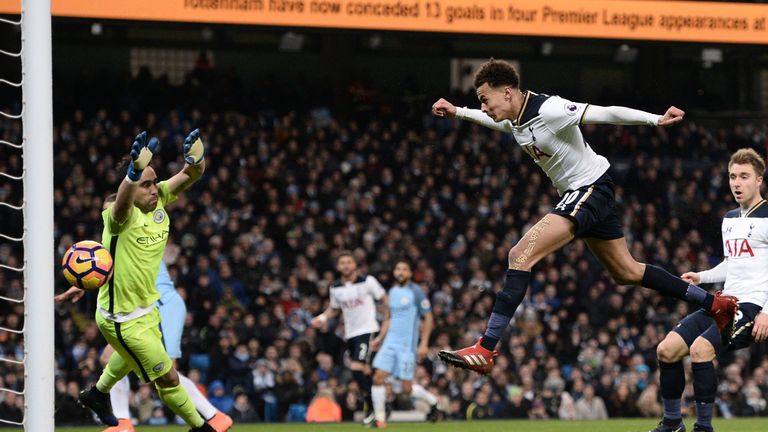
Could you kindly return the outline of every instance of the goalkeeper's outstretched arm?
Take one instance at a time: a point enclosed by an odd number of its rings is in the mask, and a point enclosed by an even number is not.
[[[186,190],[200,178],[204,172],[205,168],[205,162],[204,155],[205,151],[203,143],[200,137],[200,133],[199,129],[195,129],[186,137],[183,147],[185,164],[181,171],[168,180],[170,190],[174,194],[179,194]]]
[[[157,138],[152,138],[147,143],[147,133],[144,131],[137,135],[131,148],[129,165],[126,176],[119,186],[115,203],[112,209],[112,219],[119,225],[125,222],[131,213],[134,203],[135,197],[143,171],[149,164],[156,149],[159,143]]]

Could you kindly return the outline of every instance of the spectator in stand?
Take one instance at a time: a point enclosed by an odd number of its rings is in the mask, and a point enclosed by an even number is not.
[[[585,386],[583,396],[576,403],[576,419],[581,420],[602,420],[608,418],[608,413],[604,402],[600,396],[596,396],[592,385]]]

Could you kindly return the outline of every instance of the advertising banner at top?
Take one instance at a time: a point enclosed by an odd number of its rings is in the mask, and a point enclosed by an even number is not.
[[[768,5],[758,4],[685,1],[585,0],[371,0],[52,0],[53,16],[127,20],[195,22],[277,26],[436,32],[590,38],[768,44]],[[19,14],[21,0],[0,0],[0,13]]]

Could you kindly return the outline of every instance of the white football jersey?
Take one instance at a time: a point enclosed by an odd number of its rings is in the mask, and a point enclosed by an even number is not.
[[[481,111],[467,108],[457,108],[457,117],[473,121],[484,126],[511,133],[525,152],[532,157],[535,163],[541,167],[561,195],[570,190],[574,190],[593,183],[607,171],[610,165],[606,158],[596,153],[584,139],[579,127],[588,104],[576,103],[557,96],[540,95],[526,90],[521,111],[516,121],[505,120],[498,123]]]
[[[372,275],[358,277],[354,282],[344,283],[339,280],[332,282],[330,289],[330,304],[332,308],[342,310],[345,328],[345,340],[356,336],[378,332],[380,327],[376,317],[376,310],[375,301],[383,298],[386,292],[380,283]]]
[[[768,301],[768,205],[764,199],[749,212],[742,216],[741,209],[732,210],[725,215],[722,225],[722,231],[724,254],[727,260],[727,272],[724,287],[724,294],[732,295],[738,298],[739,303],[745,302],[764,307]]]

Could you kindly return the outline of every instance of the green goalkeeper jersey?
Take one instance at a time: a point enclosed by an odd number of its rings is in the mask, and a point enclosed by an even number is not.
[[[107,284],[100,288],[98,299],[99,307],[110,314],[127,314],[139,308],[147,308],[157,301],[160,297],[155,285],[164,250],[168,239],[170,223],[165,207],[176,200],[177,196],[171,192],[167,181],[158,183],[158,202],[155,209],[145,213],[135,206],[128,218],[122,225],[118,225],[112,218],[112,204],[101,213],[104,224],[102,243],[111,252],[114,262],[114,275]]]

